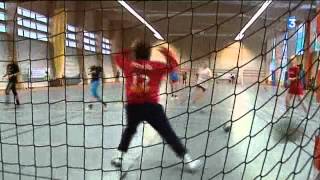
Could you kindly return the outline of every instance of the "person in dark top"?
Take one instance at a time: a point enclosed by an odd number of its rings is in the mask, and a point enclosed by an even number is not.
[[[121,82],[119,80],[120,76],[120,72],[118,70],[116,73],[115,79],[116,77],[116,82]]]
[[[9,103],[9,96],[10,90],[11,90],[14,96],[16,104],[19,105],[20,105],[20,103],[18,95],[16,88],[16,84],[18,80],[17,76],[19,72],[19,68],[18,65],[13,62],[9,64],[8,63],[6,70],[6,74],[2,77],[8,77],[8,83],[5,91],[6,97],[6,103]]]
[[[186,85],[187,81],[186,82],[187,78],[187,74],[186,70],[183,74],[183,85]]]
[[[231,83],[232,84],[234,84],[235,77],[232,73],[230,77]]]
[[[92,97],[96,99],[97,101],[101,101],[105,108],[106,108],[107,105],[98,94],[98,88],[100,84],[100,78],[103,71],[102,67],[93,65],[93,66],[90,67],[90,71],[89,75],[91,75],[91,80],[90,89]],[[91,110],[92,110],[93,105],[91,104],[89,104],[88,109]]]

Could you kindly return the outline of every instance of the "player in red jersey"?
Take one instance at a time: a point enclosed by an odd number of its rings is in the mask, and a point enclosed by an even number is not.
[[[147,121],[161,136],[170,146],[179,158],[183,159],[184,162],[189,170],[196,170],[201,164],[200,160],[192,160],[186,149],[177,137],[168,120],[161,104],[159,104],[159,90],[161,83],[161,81],[166,74],[172,72],[177,65],[178,65],[176,60],[171,52],[165,48],[161,48],[159,51],[167,58],[167,64],[159,62],[150,61],[150,46],[138,41],[133,49],[133,54],[134,58],[129,58],[129,49],[115,56],[116,63],[123,71],[126,80],[125,84],[127,101],[126,109],[127,119],[127,126],[122,136],[120,144],[118,147],[118,152],[111,162],[115,166],[120,167],[122,160],[122,154],[127,152],[130,143],[136,131],[138,125],[143,121]]]
[[[290,57],[292,66],[288,69],[288,78],[290,85],[289,83],[289,88],[288,92],[286,96],[286,107],[288,111],[290,107],[290,102],[295,95],[300,102],[301,102],[304,94],[304,91],[302,82],[299,76],[300,72],[300,68],[298,67],[296,59],[294,57]],[[301,104],[305,112],[307,113],[308,110],[306,105],[302,102]]]

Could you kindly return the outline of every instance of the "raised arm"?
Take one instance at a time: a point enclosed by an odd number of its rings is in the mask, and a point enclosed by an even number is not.
[[[131,64],[131,60],[129,60],[129,55],[130,51],[127,49],[122,52],[117,54],[116,54],[114,58],[117,65],[118,66],[122,69],[124,69],[130,66]]]
[[[174,70],[178,65],[177,61],[173,54],[169,49],[165,48],[161,48],[159,51],[166,57],[167,62],[166,66],[166,70],[170,72]]]

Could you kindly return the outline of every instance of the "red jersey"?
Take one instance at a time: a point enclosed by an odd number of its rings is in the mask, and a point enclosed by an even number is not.
[[[292,94],[300,95],[303,94],[303,86],[301,80],[299,79],[299,75],[300,71],[299,67],[296,66],[290,67],[288,71],[288,77],[291,78],[298,78],[294,80],[290,80],[289,93]]]
[[[128,57],[128,51],[122,54],[116,55],[115,59],[118,66],[123,70],[124,76],[126,80],[125,82],[126,94],[128,104],[156,103],[160,102],[159,101],[159,91],[162,79],[166,74],[171,72],[178,65],[176,60],[173,55],[169,50],[164,54],[167,58],[168,63],[166,64],[158,62],[155,62],[147,60],[130,60]]]

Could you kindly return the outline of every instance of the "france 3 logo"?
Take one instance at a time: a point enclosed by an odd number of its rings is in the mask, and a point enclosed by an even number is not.
[[[294,29],[296,26],[296,17],[294,16],[290,16],[289,18],[288,16],[287,25],[288,30]]]

